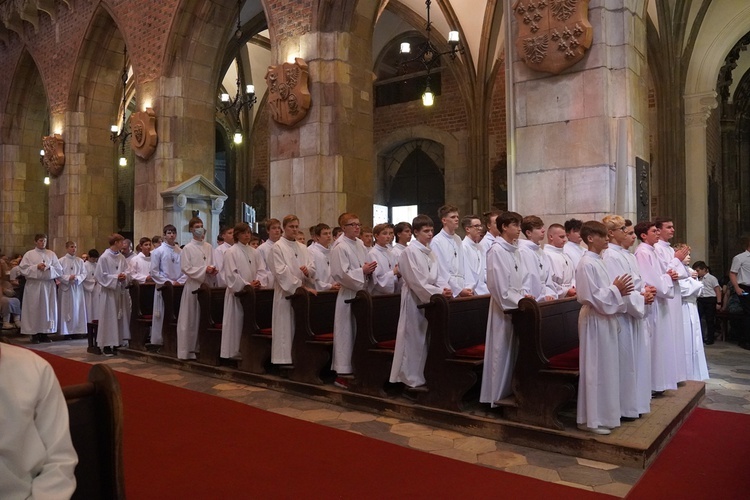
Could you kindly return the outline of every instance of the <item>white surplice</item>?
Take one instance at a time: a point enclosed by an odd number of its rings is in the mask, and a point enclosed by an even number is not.
[[[549,296],[557,299],[558,293],[552,280],[551,271],[548,256],[539,246],[530,240],[518,240],[519,256],[524,267],[525,271],[522,281],[524,293],[532,296],[538,301],[542,301]]]
[[[679,284],[681,292],[683,315],[683,327],[685,347],[685,357],[687,368],[687,380],[693,380],[700,381],[707,380],[709,376],[703,343],[701,324],[697,306],[697,299],[700,295],[703,285],[700,281],[692,277],[679,279]]]
[[[675,362],[676,358],[676,349],[669,310],[669,300],[675,295],[675,286],[670,276],[666,274],[656,254],[654,247],[642,241],[635,250],[635,256],[640,270],[644,285],[650,285],[656,288],[656,297],[654,301],[646,311],[646,324],[651,346],[651,366],[652,390],[657,392],[677,388],[678,376]]]
[[[225,287],[226,284],[223,278],[223,273],[222,273],[225,254],[233,245],[231,245],[226,242],[223,242],[213,250],[213,264],[218,272],[211,279],[206,281],[212,286],[217,287]]]
[[[254,247],[237,242],[228,249],[223,255],[223,265],[221,273],[226,287],[224,302],[220,356],[224,358],[229,358],[239,355],[240,343],[244,317],[244,312],[240,299],[234,295],[255,280],[261,281],[262,276],[259,276],[259,266],[265,267]]]
[[[431,242],[430,247],[436,258],[438,263],[438,278],[440,282],[445,282],[452,291],[454,297],[458,296],[465,287],[466,289],[464,275],[464,262],[463,249],[460,237],[456,234],[450,235],[443,229],[433,237]]]
[[[151,267],[151,254],[147,257],[141,251],[137,255],[128,261],[129,269],[131,280],[139,283],[140,284],[144,284],[151,275],[150,273]]]
[[[580,372],[577,407],[577,423],[592,428],[602,427],[613,428],[619,426],[621,414],[619,389],[620,381],[618,336],[620,329],[616,314],[626,312],[627,308],[617,287],[613,285],[603,260],[600,255],[587,251],[581,259],[576,270],[577,298],[582,305],[579,317],[579,368]]]
[[[127,287],[129,282],[128,263],[121,253],[106,249],[98,260],[95,275],[97,281],[101,289],[98,306],[98,315],[99,319],[97,331],[97,343],[98,347],[117,346],[123,345],[123,341],[130,338],[128,307],[129,294]],[[123,282],[118,280],[118,275],[122,273],[126,274],[126,278]]]
[[[485,251],[485,254],[488,253],[492,245],[496,239],[489,231],[487,231],[480,242]]]
[[[464,278],[465,286],[473,290],[475,295],[484,295],[489,294],[489,290],[487,286],[486,258],[486,251],[481,242],[476,243],[467,236],[462,241],[464,260]]]
[[[400,256],[405,250],[406,250],[407,246],[399,243],[397,243],[393,245],[392,250],[393,255],[397,263]]]
[[[150,273],[156,285],[156,289],[154,295],[153,314],[150,339],[152,344],[162,345],[163,341],[162,334],[164,319],[164,303],[161,291],[158,289],[168,281],[184,284],[188,277],[181,271],[180,262],[181,250],[177,244],[171,246],[164,242],[151,253],[151,264]]]
[[[199,350],[198,341],[198,332],[200,320],[200,308],[197,295],[193,293],[205,282],[208,276],[207,267],[213,265],[213,248],[208,242],[192,239],[182,250],[180,261],[181,270],[187,277],[180,301],[180,309],[177,324],[177,355],[179,359],[187,360],[196,358],[195,352]]]
[[[371,277],[370,286],[370,293],[373,295],[380,295],[398,293],[402,287],[399,278],[394,272],[398,262],[397,258],[393,253],[391,248],[381,246],[376,243],[369,251],[369,260],[377,262],[377,266]]]
[[[574,269],[576,269],[582,257],[586,251],[584,247],[579,244],[568,241],[563,245],[563,252],[571,259]]]
[[[21,333],[31,335],[39,333],[53,333],[57,332],[58,310],[57,293],[55,279],[59,278],[62,272],[62,268],[56,255],[50,250],[34,248],[25,253],[18,266],[19,270],[26,278],[22,304]],[[40,270],[37,266],[44,262],[44,269]]]
[[[687,380],[687,367],[684,354],[687,349],[684,330],[684,322],[682,316],[682,301],[679,284],[674,282],[675,291],[674,296],[668,301],[670,318],[672,325],[671,333],[674,337],[677,378],[678,382]],[[682,262],[673,256],[675,252],[668,242],[661,240],[654,246],[656,254],[660,261],[665,272],[669,269],[676,271],[680,279],[686,278],[690,276]]]
[[[343,235],[334,242],[330,255],[331,278],[340,284],[335,306],[332,369],[339,374],[353,374],[351,359],[356,331],[356,327],[350,304],[344,301],[354,298],[358,290],[364,290],[368,281],[364,273],[362,267],[365,263],[371,261],[364,243],[359,238],[351,239]]]
[[[272,364],[292,364],[292,344],[294,336],[294,318],[291,303],[286,297],[293,295],[298,288],[304,286],[310,287],[314,286],[315,266],[306,246],[282,237],[272,246],[268,259],[269,269],[274,281],[274,290],[272,320]],[[309,276],[305,277],[300,267],[307,267]]]
[[[275,275],[271,271],[270,253],[275,243],[269,239],[260,245],[257,249],[266,267],[269,271],[267,279],[268,279],[267,288],[274,288]]]
[[[400,382],[411,387],[425,385],[424,370],[428,351],[426,340],[428,323],[423,309],[418,309],[418,305],[428,303],[432,295],[441,293],[448,284],[440,281],[437,258],[431,249],[415,239],[399,257],[399,269],[403,279],[400,309],[392,368],[390,374],[390,382],[395,383]]]
[[[85,304],[87,319],[90,322],[97,320],[98,302],[100,291],[95,278],[96,262],[90,259],[84,263],[86,277],[83,283]]]
[[[575,267],[572,260],[563,250],[563,248],[558,248],[550,244],[546,244],[543,249],[548,258],[550,269],[551,279],[557,293],[557,298],[565,298],[569,290],[575,286]]]
[[[67,254],[59,259],[62,270],[59,280],[58,291],[58,303],[60,314],[58,329],[61,335],[80,334],[87,334],[87,318],[83,283],[86,278],[86,272],[84,261],[79,257]],[[74,276],[73,280],[69,279],[72,274]]]
[[[487,284],[491,296],[487,324],[480,402],[489,403],[494,407],[495,402],[512,394],[511,386],[512,376],[518,352],[518,342],[513,331],[512,318],[504,312],[517,309],[519,301],[524,297],[522,277],[525,271],[522,264],[517,245],[509,243],[502,237],[497,237],[487,253]]]
[[[651,358],[649,338],[645,323],[646,306],[643,294],[644,286],[634,255],[618,245],[609,242],[609,248],[602,254],[611,282],[617,277],[627,274],[633,278],[634,292],[622,298],[626,306],[626,312],[615,314],[620,326],[620,333],[618,337],[620,378],[620,399],[621,415],[630,418],[638,418],[641,414],[650,413],[651,387]]]
[[[330,290],[335,280],[331,277],[330,254],[330,249],[323,246],[316,242],[308,247],[308,251],[315,265],[316,275],[315,280],[315,289],[318,291]]]

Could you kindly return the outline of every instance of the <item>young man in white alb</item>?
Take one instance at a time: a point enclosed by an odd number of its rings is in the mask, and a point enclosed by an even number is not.
[[[498,210],[492,210],[483,214],[483,220],[486,231],[482,238],[482,244],[485,250],[485,253],[489,251],[496,238],[500,236],[496,223],[496,219],[502,212]]]
[[[472,289],[466,287],[464,279],[464,261],[462,244],[459,236],[455,233],[459,225],[459,213],[457,207],[450,205],[444,205],[438,211],[438,215],[443,225],[441,231],[431,239],[430,247],[438,262],[439,281],[447,283],[451,289],[454,297],[465,297],[474,295]]]
[[[316,272],[315,281],[315,287],[317,291],[330,290],[339,290],[340,286],[331,276],[330,257],[330,248],[333,240],[331,229],[327,224],[321,223],[312,227],[312,234],[314,242],[307,248],[314,262]]]
[[[177,232],[175,226],[168,224],[163,229],[164,238],[162,243],[151,255],[151,264],[150,273],[156,285],[156,290],[154,296],[153,314],[150,338],[151,344],[159,345],[163,344],[162,332],[164,317],[164,303],[160,287],[168,281],[174,286],[184,284],[188,277],[181,271],[181,254],[182,250],[176,243]]]
[[[217,274],[214,276],[212,285],[218,287],[222,287],[226,286],[223,277],[223,269],[224,255],[231,247],[235,242],[233,235],[234,227],[225,227],[220,230],[220,237],[222,238],[222,242],[213,250],[213,258],[214,266],[217,270]]]
[[[566,235],[568,241],[564,244],[564,253],[572,260],[574,270],[575,269],[586,250],[581,244],[582,241],[580,233],[583,222],[573,217],[564,223],[564,227]]]
[[[552,281],[556,289],[558,298],[575,297],[575,268],[571,259],[564,251],[564,246],[567,241],[567,237],[563,226],[559,224],[552,224],[547,229],[547,243],[542,247],[549,260]]]
[[[87,334],[87,318],[83,283],[86,278],[86,270],[83,260],[75,255],[77,248],[77,244],[69,240],[66,244],[66,254],[59,259],[62,270],[59,280],[58,291],[58,301],[60,314],[59,331],[60,335]]]
[[[482,235],[484,228],[479,218],[474,215],[463,216],[462,223],[465,232],[465,236],[462,243],[464,258],[464,283],[466,287],[472,289],[475,295],[484,295],[489,294],[486,281],[487,276],[486,269],[486,251],[482,243]]]
[[[266,220],[266,230],[268,234],[268,239],[260,245],[257,249],[266,266],[269,271],[268,280],[266,287],[269,288],[273,288],[275,279],[274,273],[272,272],[270,260],[270,253],[276,242],[278,242],[282,235],[282,228],[281,221],[274,218]]]
[[[538,302],[558,299],[558,293],[552,280],[551,271],[548,257],[541,247],[545,232],[543,221],[538,217],[533,215],[524,217],[521,224],[521,230],[526,239],[518,239],[519,254],[526,271],[523,277],[523,283],[524,293],[533,296]]]
[[[369,251],[369,257],[378,264],[372,275],[372,280],[370,284],[370,292],[374,295],[380,295],[391,294],[400,292],[401,287],[400,278],[401,276],[398,270],[398,259],[393,253],[390,243],[393,239],[393,225],[386,223],[376,225],[373,229],[373,233],[375,238],[375,244]]]
[[[116,348],[122,345],[130,337],[129,322],[129,294],[127,290],[127,286],[130,280],[128,263],[121,253],[126,244],[122,235],[114,233],[109,237],[109,247],[98,260],[95,276],[101,288],[98,307],[97,345],[101,348],[105,356],[114,356]]]
[[[35,235],[35,248],[26,252],[18,266],[19,272],[26,277],[26,282],[22,304],[21,334],[32,335],[32,342],[50,342],[46,335],[57,331],[58,321],[58,305],[55,280],[63,273],[62,268],[55,253],[46,249],[47,235],[39,233]]]
[[[153,277],[151,275],[151,264],[152,242],[151,238],[146,237],[142,237],[139,241],[140,252],[129,262],[129,271],[131,276],[131,280],[141,284],[148,283],[154,283]]]
[[[407,247],[412,238],[412,226],[407,222],[399,222],[394,228],[395,243],[392,249],[394,257],[398,261],[401,254]]]

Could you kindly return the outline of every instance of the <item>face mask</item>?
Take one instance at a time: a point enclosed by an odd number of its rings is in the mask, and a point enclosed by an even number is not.
[[[197,238],[201,238],[205,236],[205,228],[194,228],[193,231],[193,235]]]

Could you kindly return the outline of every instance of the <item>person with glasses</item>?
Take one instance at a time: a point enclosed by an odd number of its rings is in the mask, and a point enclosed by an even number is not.
[[[351,305],[345,301],[355,297],[357,291],[366,289],[373,273],[377,267],[377,263],[369,257],[367,248],[359,237],[362,226],[357,215],[350,213],[344,213],[339,216],[338,222],[343,230],[343,235],[334,243],[330,254],[331,276],[340,285],[335,308],[332,369],[337,375],[334,385],[345,389],[349,389],[349,379],[353,372],[351,360],[356,332],[356,326],[351,310]]]
[[[475,215],[468,215],[463,217],[462,222],[462,226],[465,232],[465,237],[462,242],[464,258],[464,272],[465,286],[473,290],[475,295],[484,295],[489,294],[486,281],[486,252],[482,244],[482,240],[484,227],[479,218]]]

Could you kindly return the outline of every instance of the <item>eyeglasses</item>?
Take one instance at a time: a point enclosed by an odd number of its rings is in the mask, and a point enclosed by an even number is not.
[[[484,226],[481,224],[475,224],[468,227],[479,229],[482,229]]]
[[[349,223],[344,225],[344,226],[355,227],[362,227],[362,224],[360,223]]]

